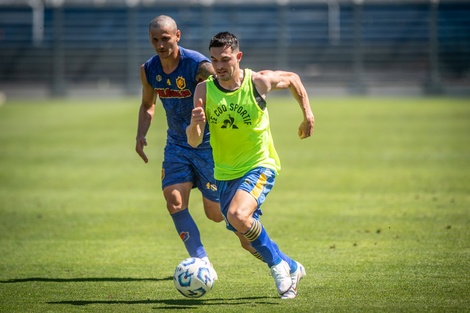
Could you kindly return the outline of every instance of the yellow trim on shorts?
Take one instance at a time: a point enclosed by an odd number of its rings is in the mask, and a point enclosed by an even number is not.
[[[255,186],[250,193],[257,201],[262,192],[265,185],[266,185],[267,179],[266,175],[263,173],[262,173],[259,178]]]

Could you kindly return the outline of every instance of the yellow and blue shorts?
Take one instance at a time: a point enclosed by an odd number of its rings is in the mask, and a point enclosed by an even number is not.
[[[162,189],[168,186],[181,183],[189,182],[193,182],[193,188],[197,187],[205,198],[215,202],[219,201],[213,172],[214,166],[212,154],[212,149],[208,148],[200,149],[172,144],[167,144],[164,151],[164,159],[162,165],[162,171],[161,175],[162,185]]]
[[[227,213],[232,200],[238,190],[244,190],[254,197],[257,202],[257,207],[252,216],[258,221],[262,214],[261,205],[265,201],[266,197],[273,187],[275,182],[276,175],[274,170],[262,167],[258,167],[251,170],[242,177],[237,179],[226,181],[222,181],[216,180],[217,191],[219,195],[220,207],[225,220],[227,229],[229,230],[236,231],[236,229],[228,222]]]

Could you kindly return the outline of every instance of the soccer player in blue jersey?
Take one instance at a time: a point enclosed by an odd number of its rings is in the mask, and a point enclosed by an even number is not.
[[[150,41],[157,54],[143,64],[140,71],[140,75],[142,86],[142,98],[139,113],[136,141],[136,151],[146,164],[148,160],[143,148],[147,145],[146,138],[153,117],[156,100],[160,99],[166,112],[168,128],[162,168],[162,187],[168,210],[173,220],[176,229],[190,256],[204,259],[208,262],[207,254],[201,241],[199,230],[188,209],[188,204],[191,190],[196,187],[201,191],[203,204],[206,216],[216,222],[221,222],[223,217],[220,211],[213,172],[214,167],[208,129],[204,133],[201,145],[197,148],[193,148],[188,144],[185,130],[190,122],[193,105],[193,96],[196,85],[215,72],[209,59],[198,52],[184,48],[178,45],[181,33],[173,19],[167,16],[161,15],[153,19],[149,26],[149,33]],[[240,237],[241,245],[250,252],[256,253],[245,239]]]
[[[266,97],[271,90],[289,89],[300,108],[303,118],[298,129],[298,136],[302,139],[310,137],[314,129],[314,116],[311,110],[308,95],[298,75],[292,72],[267,70],[256,72],[249,69],[240,69],[240,63],[242,56],[236,36],[227,32],[222,32],[213,37],[209,45],[211,58],[216,74],[198,85],[195,90],[194,105],[191,122],[187,129],[188,141],[193,147],[198,147],[203,141],[203,134],[209,126],[211,133],[210,142],[212,146],[215,166],[214,174],[219,195],[221,209],[226,221],[227,229],[243,235],[247,239],[269,267],[276,284],[277,290],[283,300],[297,297],[298,282],[307,274],[302,265],[281,251],[278,246],[270,237],[260,220],[262,203],[274,185],[275,179],[281,167],[271,134]]]

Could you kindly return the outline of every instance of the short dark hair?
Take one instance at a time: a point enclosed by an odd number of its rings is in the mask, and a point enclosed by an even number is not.
[[[214,36],[211,40],[209,45],[209,49],[213,47],[229,47],[234,51],[239,49],[239,42],[237,38],[234,34],[227,32],[220,32]]]

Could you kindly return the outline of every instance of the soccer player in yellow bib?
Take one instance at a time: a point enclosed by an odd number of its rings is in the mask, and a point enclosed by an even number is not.
[[[267,70],[256,72],[249,69],[240,69],[240,62],[243,55],[239,48],[237,36],[227,32],[221,32],[213,37],[209,46],[211,60],[216,74],[196,86],[191,122],[186,130],[189,144],[195,148],[202,142],[206,120],[210,133],[210,143],[213,149],[214,171],[221,209],[228,229],[248,239],[258,255],[269,267],[276,284],[277,291],[283,299],[296,298],[299,280],[306,275],[304,267],[281,251],[276,243],[271,239],[260,221],[261,205],[274,184],[275,178],[280,169],[280,161],[275,149],[270,130],[270,124],[265,97],[271,90],[290,89],[291,93],[300,106],[303,118],[298,130],[298,136],[302,139],[310,137],[314,129],[314,118],[307,93],[298,75],[292,72]]]

